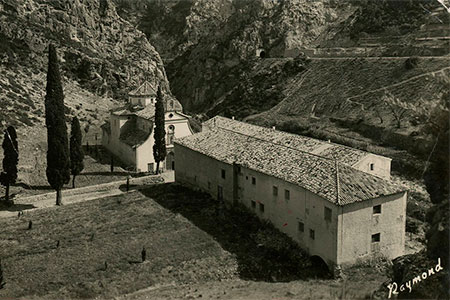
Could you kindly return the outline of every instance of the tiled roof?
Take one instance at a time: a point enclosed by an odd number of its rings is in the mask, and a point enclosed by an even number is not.
[[[175,143],[181,145],[215,159],[230,164],[236,163],[250,169],[273,176],[300,186],[337,205],[343,205],[375,198],[380,196],[394,194],[405,190],[404,189],[388,181],[355,169],[345,164],[340,163],[333,159],[323,157],[293,148],[289,146],[282,146],[276,143],[259,138],[240,133],[232,130],[216,127],[214,129],[175,140]]]
[[[112,114],[120,116],[133,116],[131,115],[135,114],[126,107],[122,107],[111,111],[112,113]]]
[[[155,114],[155,107],[152,103],[144,107],[138,107],[140,106],[131,107],[129,104],[124,107],[119,108],[111,112],[115,115],[122,116],[132,116],[134,115],[146,119],[152,119]],[[182,112],[182,106],[178,100],[172,96],[167,94],[168,95],[163,95],[164,100],[165,110],[167,112],[169,111]]]
[[[130,96],[156,96],[156,91],[147,80],[144,83],[135,90],[129,93]]]
[[[331,143],[308,137],[288,133],[263,127],[218,116],[217,116],[203,123],[207,128],[219,127],[232,130],[243,134],[251,136],[277,144],[291,147],[300,150],[325,157],[335,159],[342,163],[352,166],[359,162],[359,161],[370,153],[342,145]]]
[[[142,109],[135,112],[135,115],[142,118],[149,119],[153,118],[155,114],[155,106],[151,105],[148,105]]]

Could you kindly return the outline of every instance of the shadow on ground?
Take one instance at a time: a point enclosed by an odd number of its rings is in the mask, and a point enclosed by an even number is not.
[[[14,184],[11,186],[20,187],[27,190],[52,190],[51,186],[47,185],[29,185],[25,183],[22,182]]]
[[[0,211],[4,211],[17,212],[32,209],[36,208],[34,205],[30,204],[20,204],[6,205],[0,204]]]
[[[112,172],[104,171],[102,172],[83,172],[79,175],[83,175],[90,176],[88,175],[95,176],[125,176],[129,175],[129,172],[123,172],[125,171],[119,172],[116,171]]]
[[[212,236],[226,250],[235,255],[238,261],[238,271],[241,279],[274,282],[283,282],[316,278],[329,279],[331,275],[328,270],[313,260],[305,253],[288,237],[276,229],[269,223],[262,223],[256,216],[242,208],[224,209],[218,202],[214,200],[206,193],[194,191],[176,184],[162,184],[141,191],[145,196],[150,197],[165,208],[182,215],[198,227]]]
[[[128,185],[124,184],[119,186],[119,190],[123,192],[127,192],[137,187],[138,187],[138,185],[132,184],[129,185],[127,189],[127,186]]]

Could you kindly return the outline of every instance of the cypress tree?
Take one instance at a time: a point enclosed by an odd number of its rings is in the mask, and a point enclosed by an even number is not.
[[[159,173],[159,168],[160,162],[164,160],[166,156],[165,129],[165,117],[164,102],[160,86],[158,88],[155,107],[155,121],[154,138],[155,142],[153,146],[153,153],[155,161],[157,164],[156,173]]]
[[[71,173],[73,176],[72,183],[72,187],[75,188],[75,180],[76,176],[80,174],[84,167],[84,163],[83,162],[84,158],[84,154],[82,148],[82,137],[80,125],[78,118],[75,115],[72,120],[71,126],[70,149],[70,159]]]
[[[45,102],[45,111],[47,131],[48,150],[47,151],[47,168],[46,173],[49,184],[56,192],[56,205],[61,205],[62,201],[61,188],[70,181],[70,167],[69,154],[68,139],[64,107],[64,97],[56,50],[54,46],[50,43],[49,50],[49,56]]]
[[[3,150],[4,154],[3,163],[3,171],[0,175],[0,183],[6,187],[5,200],[9,204],[9,191],[10,185],[16,182],[18,170],[17,171],[18,158],[19,154],[18,149],[17,136],[15,128],[13,126],[9,126],[5,131],[5,133],[2,145]]]

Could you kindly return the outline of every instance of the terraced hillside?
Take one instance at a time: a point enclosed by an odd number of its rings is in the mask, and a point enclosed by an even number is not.
[[[447,65],[447,58],[420,58],[417,66],[410,69],[406,66],[408,58],[356,58],[354,59],[314,59],[309,62],[307,70],[290,78],[283,86],[284,100],[264,114],[270,115],[275,114],[286,115],[315,116],[355,118],[360,118],[369,123],[380,123],[378,115],[383,115],[385,126],[392,125],[392,114],[381,98],[387,91],[404,103],[420,104],[420,98],[429,103],[442,101],[442,97],[448,90],[448,85],[450,78],[450,69]]]

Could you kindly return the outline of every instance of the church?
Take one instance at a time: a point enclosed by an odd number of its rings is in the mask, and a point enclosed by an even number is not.
[[[111,111],[109,120],[102,125],[102,145],[131,170],[138,172],[154,172],[156,169],[156,163],[153,156],[154,136],[153,138],[156,96],[156,89],[147,81],[146,81],[135,90],[129,93],[127,105]],[[188,116],[182,113],[183,108],[179,101],[169,94],[163,92],[163,96],[165,112],[165,120],[166,142],[167,153],[166,160],[160,164],[160,170],[173,170],[175,167],[173,148],[173,142],[174,138],[179,138],[190,135],[193,133],[188,121]]]

